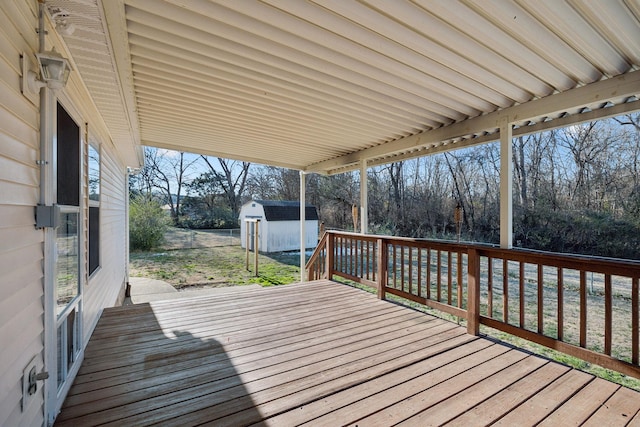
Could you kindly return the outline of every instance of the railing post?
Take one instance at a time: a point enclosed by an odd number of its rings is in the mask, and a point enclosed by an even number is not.
[[[388,249],[383,239],[377,239],[377,284],[378,288],[377,293],[379,299],[385,299],[385,290],[387,285],[388,273]]]
[[[254,264],[255,276],[258,277],[259,275],[258,267],[259,247],[259,226],[260,220],[256,220],[255,225],[254,246]]]
[[[468,248],[468,287],[467,320],[467,332],[472,335],[479,336],[479,328],[480,324],[479,320],[480,314],[480,258],[477,250],[473,248]]]
[[[249,221],[245,221],[245,238],[246,258],[246,270],[249,271],[249,262],[250,242],[250,230]]]
[[[334,266],[334,238],[335,238],[334,234],[330,232],[326,232],[326,241],[325,246],[326,250],[325,263],[326,261],[325,270],[326,279],[332,280],[333,276]]]

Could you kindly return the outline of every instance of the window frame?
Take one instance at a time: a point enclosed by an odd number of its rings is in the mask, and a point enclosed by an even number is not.
[[[88,253],[88,258],[87,265],[89,280],[101,269],[101,226],[101,211],[102,169],[102,158],[101,145],[95,139],[90,137],[87,146],[87,194],[88,208],[87,235],[88,243],[87,247]],[[93,197],[91,182],[93,174],[92,173],[94,163],[91,162],[92,154],[93,150],[97,158],[97,177],[98,185],[97,198]],[[97,213],[97,218],[93,217],[92,213]],[[93,261],[95,258],[95,265]]]

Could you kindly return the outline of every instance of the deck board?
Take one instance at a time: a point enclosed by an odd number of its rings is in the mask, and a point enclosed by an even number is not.
[[[371,294],[327,280],[243,292],[106,309],[86,350],[83,363],[55,425],[255,425],[272,426],[307,425],[443,425],[474,425],[495,422],[510,425],[515,420],[521,425],[561,419],[579,423],[587,421],[607,425],[600,420],[628,421],[640,418],[640,393],[612,384],[520,350],[467,334],[464,327],[380,300]]]

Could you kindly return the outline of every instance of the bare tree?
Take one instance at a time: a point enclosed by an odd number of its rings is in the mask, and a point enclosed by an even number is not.
[[[149,185],[161,192],[170,208],[171,217],[175,225],[179,225],[180,221],[182,196],[183,196],[183,190],[188,179],[188,171],[194,164],[197,159],[190,160],[186,160],[184,152],[172,152],[150,147],[145,147],[145,162],[148,175]]]
[[[213,179],[217,181],[224,194],[233,216],[237,218],[239,214],[242,196],[244,195],[251,163],[247,162],[241,162],[219,158],[217,159],[220,170],[214,166],[208,157],[203,155],[201,157],[209,168]]]

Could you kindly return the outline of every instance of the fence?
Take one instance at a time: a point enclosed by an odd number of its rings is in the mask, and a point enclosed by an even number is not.
[[[309,279],[340,277],[376,288],[380,298],[393,294],[465,319],[469,333],[477,335],[482,324],[563,352],[590,362],[639,378],[640,328],[639,288],[640,262],[514,249],[507,250],[485,245],[464,244],[329,231],[325,233],[307,265]]]
[[[240,229],[218,229],[196,230],[176,228],[170,228],[165,235],[165,242],[162,246],[163,249],[189,249],[204,248],[226,246],[240,246]]]

